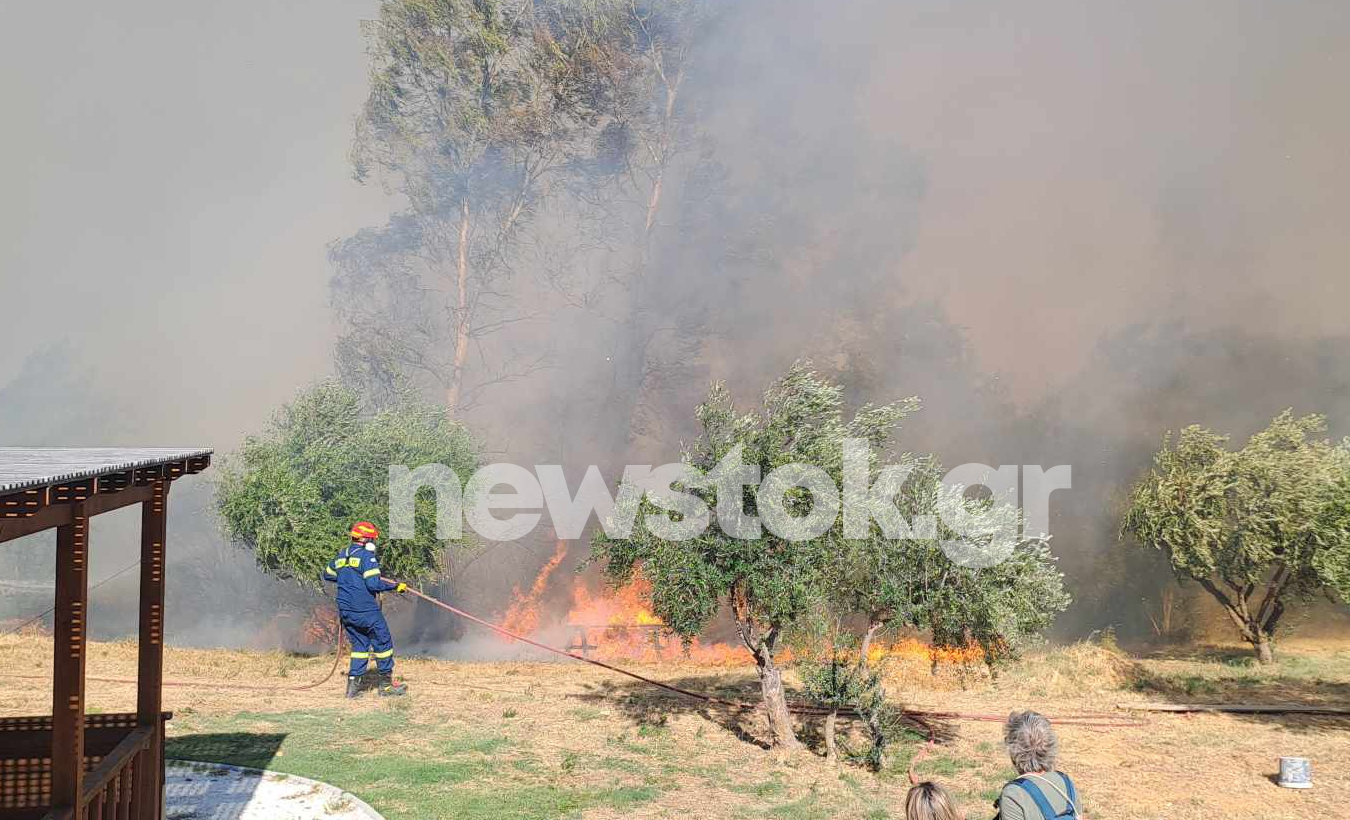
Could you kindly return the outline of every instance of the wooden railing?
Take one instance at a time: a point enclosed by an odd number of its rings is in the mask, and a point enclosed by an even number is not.
[[[140,727],[133,730],[91,771],[85,776],[82,799],[83,817],[87,820],[138,820],[147,816],[158,817],[158,808],[149,815],[146,810],[146,800],[159,801],[159,773],[161,769],[155,743],[157,731],[151,727]]]
[[[135,714],[103,714],[86,716],[86,766],[78,808],[51,809],[51,747],[52,725],[50,716],[27,718],[0,718],[0,817],[27,820],[157,820],[161,819],[164,721],[171,716],[164,712],[157,726],[139,726]]]

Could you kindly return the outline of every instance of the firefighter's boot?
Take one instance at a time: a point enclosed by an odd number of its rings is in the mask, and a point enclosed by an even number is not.
[[[395,683],[393,679],[392,672],[387,673],[380,673],[377,689],[380,696],[385,697],[406,695],[408,691],[407,685],[402,683]]]
[[[346,697],[350,699],[358,698],[364,693],[365,689],[363,685],[361,676],[349,676],[346,691]]]

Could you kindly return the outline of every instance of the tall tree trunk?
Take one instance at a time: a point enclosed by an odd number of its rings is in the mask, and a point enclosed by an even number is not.
[[[652,327],[663,314],[657,305],[649,304],[655,291],[650,280],[653,236],[661,206],[675,136],[674,113],[685,72],[683,65],[671,78],[660,67],[660,55],[652,53],[651,58],[665,87],[664,109],[659,132],[646,146],[654,166],[646,201],[641,233],[638,237],[638,257],[631,278],[631,302],[628,316],[621,327],[612,356],[614,372],[609,402],[612,424],[623,437],[616,440],[620,462],[626,458],[633,442],[637,438],[643,386],[647,377],[651,342],[656,330]]]
[[[644,270],[648,261],[651,238],[660,203],[665,172],[664,164],[657,171],[649,195],[642,238],[642,262]]]
[[[782,672],[776,665],[772,656],[772,650],[762,641],[754,654],[761,685],[762,695],[774,747],[792,751],[799,751],[804,748],[795,735],[782,681]]]
[[[462,202],[461,217],[458,232],[457,263],[457,283],[455,345],[452,367],[451,380],[447,393],[447,411],[452,417],[456,415],[461,401],[465,362],[467,358],[471,329],[471,319],[468,296],[468,250],[470,218],[470,207],[467,198]]]
[[[648,368],[649,351],[653,335],[653,318],[660,315],[650,303],[652,288],[650,265],[652,234],[661,199],[665,170],[663,166],[658,168],[648,198],[643,229],[639,239],[638,257],[631,278],[631,302],[628,315],[620,327],[612,358],[614,368],[610,399],[607,403],[612,415],[612,426],[616,434],[616,462],[622,462],[628,455],[631,444],[637,436],[638,415]]]

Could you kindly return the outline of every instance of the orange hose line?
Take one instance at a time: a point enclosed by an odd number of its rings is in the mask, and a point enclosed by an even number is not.
[[[238,691],[297,692],[316,689],[331,680],[338,670],[342,657],[342,650],[344,642],[340,621],[338,620],[333,663],[326,675],[320,679],[311,683],[293,687],[280,687],[230,683],[218,681],[193,681],[164,679],[161,686],[171,688],[202,688]],[[137,685],[137,679],[133,678],[86,676],[85,680],[91,682]],[[11,675],[12,678],[24,680],[48,680],[48,676],[18,675]]]
[[[759,704],[727,699],[674,686],[604,662],[533,640],[427,595],[410,587],[408,592],[437,607],[505,636],[557,655],[593,665],[685,697],[739,709],[757,709]],[[1054,722],[1100,728],[1119,728],[1144,725],[1140,720],[1106,714],[1082,713],[1050,719]],[[930,711],[906,709],[904,714],[917,718],[1003,722],[1007,716],[970,713]],[[812,704],[789,704],[790,711],[801,714],[827,714],[830,709]]]
[[[425,594],[418,589],[408,588],[408,592],[434,606],[509,638],[560,656],[592,665],[684,697],[740,710],[760,709],[761,704],[730,699],[686,689],[656,680],[605,662],[542,643],[493,623]],[[246,691],[296,692],[317,689],[333,678],[341,664],[343,637],[340,620],[337,624],[333,664],[324,677],[314,682],[294,687],[280,687],[229,683],[217,681],[193,681],[165,679],[164,687],[200,688]],[[1144,726],[1144,722],[1134,718],[1103,713],[1075,713],[1048,718],[1056,723],[1106,729]],[[947,711],[903,709],[903,714],[926,726],[926,720],[950,720],[1004,722],[1006,716],[987,713],[970,713]],[[830,713],[830,708],[808,703],[789,703],[789,711],[796,714],[820,716]],[[128,684],[136,684],[136,679],[99,677],[88,677],[88,681]],[[17,680],[46,680],[43,676],[13,675]],[[931,744],[934,732],[929,727]]]

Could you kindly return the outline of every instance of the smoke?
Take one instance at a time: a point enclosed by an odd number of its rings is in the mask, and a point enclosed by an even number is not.
[[[1074,3],[914,2],[735,2],[700,41],[680,103],[699,134],[676,162],[653,237],[651,302],[661,307],[630,425],[612,423],[623,316],[635,309],[633,291],[605,287],[597,311],[569,297],[604,284],[615,258],[577,241],[585,214],[564,198],[547,202],[509,288],[534,318],[502,332],[476,353],[485,369],[516,356],[545,356],[548,368],[495,387],[468,416],[494,460],[564,464],[573,482],[589,462],[670,461],[696,432],[691,409],[715,377],[748,403],[795,358],[808,357],[845,384],[856,402],[922,395],[926,406],[899,434],[904,448],[935,451],[946,462],[1073,464],[1074,490],[1054,496],[1054,546],[1078,603],[1060,622],[1065,635],[1113,625],[1141,629],[1138,601],[1163,575],[1155,559],[1116,546],[1118,503],[1167,430],[1196,421],[1242,437],[1286,407],[1328,414],[1333,435],[1350,434],[1350,378],[1344,310],[1350,290],[1342,223],[1350,209],[1350,120],[1338,87],[1350,69],[1350,6],[1333,0]],[[90,9],[74,34],[55,10],[33,5],[10,15],[0,80],[13,113],[2,164],[11,188],[0,230],[0,273],[6,317],[0,361],[0,439],[10,442],[200,444],[228,452],[299,386],[329,371],[335,330],[328,305],[326,243],[383,221],[399,202],[349,180],[350,125],[367,91],[358,18],[376,16],[374,0],[196,7],[147,1]],[[547,559],[553,540],[543,528],[534,541],[483,547],[453,564],[452,592],[490,612]],[[220,543],[200,499],[189,510],[195,561],[223,558],[215,583],[235,584],[261,614],[302,598],[251,573],[248,556]],[[181,605],[175,629],[219,628],[227,599],[209,610]],[[49,380],[52,339],[67,339],[63,376]],[[210,641],[245,641],[254,616],[241,616],[238,633],[195,633]]]

